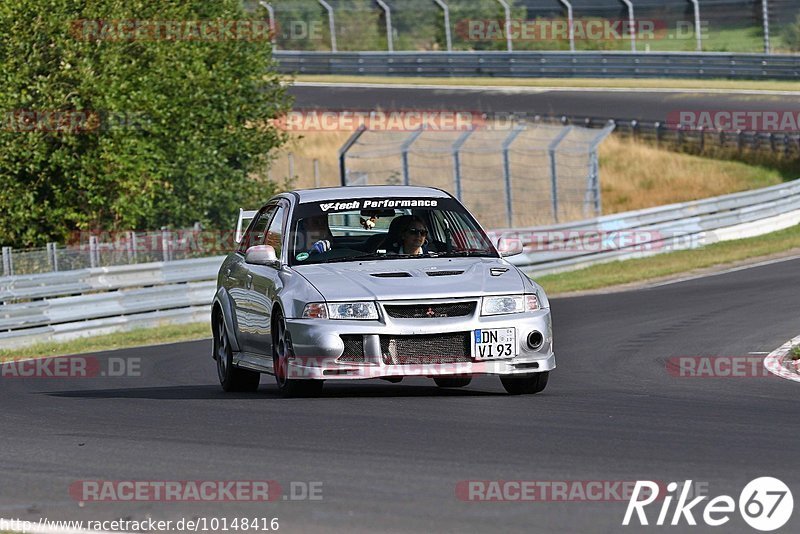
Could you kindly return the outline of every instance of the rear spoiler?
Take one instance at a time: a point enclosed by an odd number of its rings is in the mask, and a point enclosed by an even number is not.
[[[258,212],[258,210],[245,210],[240,207],[239,212],[238,220],[237,222],[235,236],[235,241],[237,244],[241,243],[244,231],[255,216]]]

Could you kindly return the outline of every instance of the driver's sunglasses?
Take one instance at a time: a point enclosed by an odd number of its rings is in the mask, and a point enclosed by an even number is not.
[[[418,235],[423,237],[427,237],[428,233],[428,229],[408,228],[407,232],[413,235]]]

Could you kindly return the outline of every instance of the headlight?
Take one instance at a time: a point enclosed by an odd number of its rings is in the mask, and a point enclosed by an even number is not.
[[[485,316],[492,315],[510,314],[537,311],[540,307],[538,299],[536,295],[506,295],[508,296],[483,297],[481,314]]]
[[[378,315],[377,308],[374,302],[355,302],[351,303],[331,303],[327,304],[328,318],[333,319],[373,320],[378,320]]]

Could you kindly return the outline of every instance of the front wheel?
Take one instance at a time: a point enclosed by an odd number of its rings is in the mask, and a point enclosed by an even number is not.
[[[545,389],[547,385],[549,377],[549,371],[520,376],[500,376],[501,382],[506,391],[511,395],[532,394],[539,393]]]
[[[279,392],[285,397],[314,397],[320,394],[325,383],[321,380],[305,380],[289,378],[288,363],[292,351],[290,336],[284,319],[280,312],[276,312],[273,333],[273,360],[274,372]]]
[[[260,373],[246,370],[235,367],[232,363],[232,352],[229,339],[222,314],[218,313],[217,319],[214,330],[214,352],[217,365],[218,376],[223,390],[227,392],[241,391],[246,392],[256,391],[259,385],[260,379]]]

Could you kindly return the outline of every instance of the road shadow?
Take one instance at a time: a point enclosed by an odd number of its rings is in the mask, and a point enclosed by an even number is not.
[[[178,386],[81,390],[50,391],[41,393],[48,396],[65,398],[104,399],[194,400],[229,400],[262,398],[280,400],[290,400],[282,397],[273,383],[261,385],[255,393],[227,393],[222,391],[218,385]],[[436,386],[369,383],[371,384],[327,384],[318,398],[349,398],[360,397],[365,398],[422,397],[454,397],[501,396],[506,394],[498,391],[488,391],[469,388],[463,389],[443,389]]]

